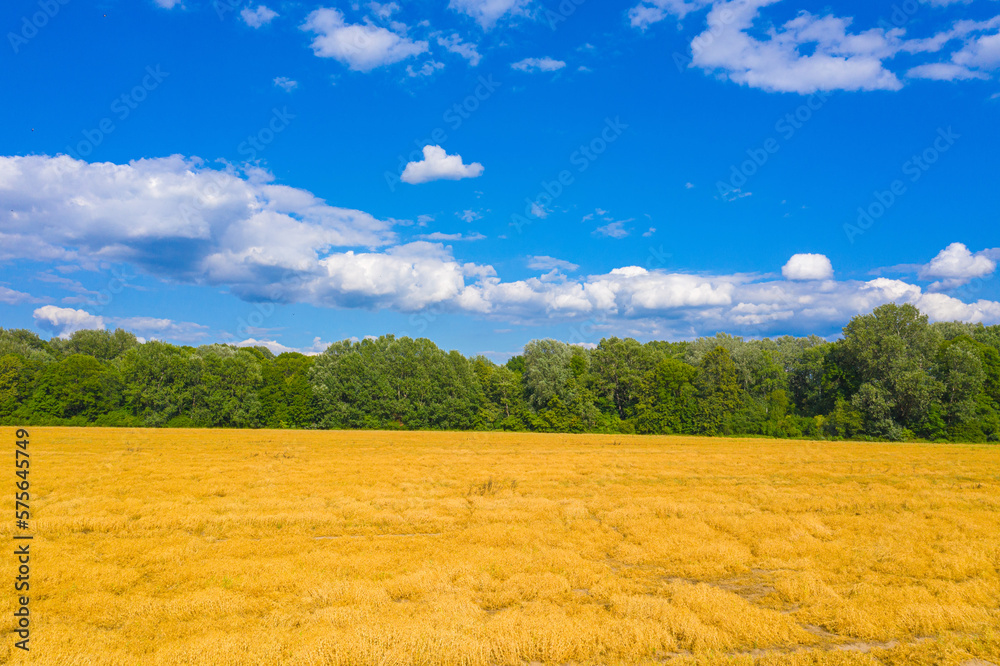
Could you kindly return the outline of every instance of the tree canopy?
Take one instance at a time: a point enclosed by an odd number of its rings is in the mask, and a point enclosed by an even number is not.
[[[335,343],[316,356],[223,345],[178,346],[155,340],[142,343],[129,331],[79,331],[65,339],[44,340],[28,330],[0,330],[0,423],[172,427],[442,429],[754,435],[785,437],[1000,441],[1000,327],[949,322],[932,323],[913,306],[889,304],[853,318],[835,343],[817,337],[750,340],[723,334],[680,343],[607,337],[591,349],[550,339],[529,341],[523,352],[500,366],[483,355],[471,358],[441,349],[430,340],[391,336]]]

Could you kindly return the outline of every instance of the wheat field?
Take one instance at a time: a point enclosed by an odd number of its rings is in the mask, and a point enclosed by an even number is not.
[[[5,637],[0,662],[41,664],[465,664],[986,664],[1000,662],[1000,447],[963,445],[885,444],[595,435],[31,428],[31,651],[14,648],[14,547],[0,561],[0,617]],[[4,505],[14,509],[14,428],[0,429],[10,449]],[[0,525],[4,543],[13,544],[14,510]]]

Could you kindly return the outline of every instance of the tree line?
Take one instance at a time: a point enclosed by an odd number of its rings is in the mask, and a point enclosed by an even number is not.
[[[913,306],[889,304],[853,318],[835,343],[818,337],[748,340],[724,334],[682,342],[605,338],[593,350],[549,339],[530,341],[523,353],[500,365],[484,357],[443,351],[430,340],[391,336],[335,343],[317,357],[224,345],[180,346],[158,341],[141,342],[129,331],[86,330],[46,341],[27,329],[0,330],[0,423],[11,425],[74,425],[172,427],[483,430],[679,434],[983,442],[1000,440],[1000,327],[948,322],[932,323]]]

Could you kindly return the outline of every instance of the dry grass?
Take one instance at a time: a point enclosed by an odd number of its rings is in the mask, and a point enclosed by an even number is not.
[[[888,445],[667,437],[569,436],[516,434],[127,430],[32,428],[31,476],[37,535],[32,547],[32,660],[36,664],[461,664],[954,664],[1000,662],[1000,448],[959,445]],[[0,661],[22,662],[12,637],[14,557],[0,555]],[[13,512],[0,525],[0,536],[10,552]],[[7,471],[5,506],[13,507],[14,468]],[[14,430],[0,429],[12,453]]]

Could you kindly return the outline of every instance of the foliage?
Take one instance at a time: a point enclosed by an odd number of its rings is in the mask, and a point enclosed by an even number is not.
[[[157,341],[141,343],[129,331],[78,331],[66,339],[43,340],[29,330],[0,330],[0,423],[172,427],[416,429],[735,435],[845,439],[968,441],[1000,441],[1000,327],[948,322],[932,323],[913,306],[889,304],[852,319],[836,343],[816,337],[749,340],[723,333],[689,342],[640,341],[610,337],[590,349],[550,339],[529,341],[523,352],[498,365],[482,354],[472,358],[440,349],[431,340],[389,336],[335,343],[317,357],[288,352],[277,356],[265,348],[216,345],[181,347]]]

